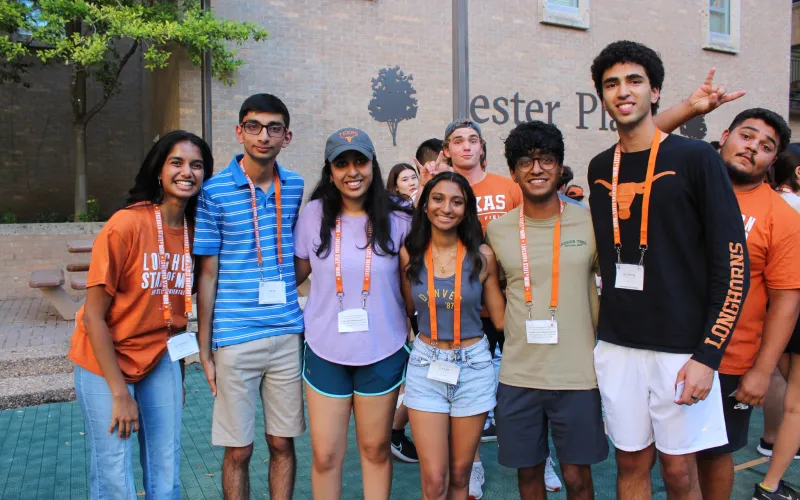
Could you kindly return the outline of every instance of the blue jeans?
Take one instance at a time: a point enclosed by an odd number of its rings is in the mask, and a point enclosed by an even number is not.
[[[126,384],[139,408],[139,428],[138,436],[145,491],[147,500],[180,499],[180,485],[179,468],[182,403],[182,383],[179,362],[171,362],[166,353],[149,374],[138,382]],[[75,365],[74,375],[76,395],[84,417],[90,449],[90,499],[95,500],[117,499],[138,500],[135,489],[132,459],[133,444],[131,439],[120,439],[116,430],[110,435],[108,431],[111,420],[113,396],[105,378]]]

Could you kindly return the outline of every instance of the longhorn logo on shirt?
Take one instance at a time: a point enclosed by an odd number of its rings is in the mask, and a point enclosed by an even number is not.
[[[645,182],[629,182],[627,183],[618,184],[617,200],[619,207],[619,215],[620,219],[625,220],[629,219],[631,215],[630,208],[637,194],[644,194]],[[594,184],[599,184],[605,187],[609,190],[609,196],[611,196],[612,184],[602,179],[597,179]],[[653,176],[653,183],[660,178],[669,175],[675,175],[675,171],[666,171]]]

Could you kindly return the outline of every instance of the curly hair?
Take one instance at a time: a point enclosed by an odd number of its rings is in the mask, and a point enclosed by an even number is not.
[[[555,125],[545,123],[539,120],[520,124],[511,131],[505,141],[505,155],[509,169],[513,172],[520,157],[528,156],[534,151],[538,150],[542,153],[555,155],[559,165],[563,165],[565,149],[562,133]]]
[[[791,130],[784,119],[779,115],[773,111],[763,108],[750,108],[739,113],[733,120],[728,128],[731,133],[734,130],[744,122],[749,119],[757,119],[762,121],[774,129],[778,136],[779,143],[776,154],[780,154],[785,151],[791,140]]]
[[[602,101],[603,95],[603,76],[605,72],[616,64],[625,63],[637,64],[643,67],[652,88],[661,91],[665,74],[663,63],[661,59],[655,51],[644,45],[636,42],[622,40],[610,44],[603,49],[599,55],[595,58],[591,67],[591,73],[596,91]],[[660,102],[656,102],[652,107],[652,113],[656,114]]]

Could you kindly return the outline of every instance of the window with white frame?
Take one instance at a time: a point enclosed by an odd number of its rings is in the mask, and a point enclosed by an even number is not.
[[[730,38],[730,4],[729,0],[710,0],[709,15],[709,27],[711,35],[715,37]]]
[[[581,29],[589,29],[589,4],[590,0],[540,0],[540,22],[546,24],[550,24]]]
[[[741,0],[703,0],[704,8],[702,28],[703,32],[704,48],[723,52],[738,53],[740,48],[740,20]]]

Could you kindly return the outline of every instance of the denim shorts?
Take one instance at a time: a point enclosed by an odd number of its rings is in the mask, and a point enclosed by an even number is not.
[[[419,411],[449,414],[453,417],[468,417],[487,412],[496,406],[496,378],[488,341],[485,335],[478,343],[459,350],[442,350],[429,345],[417,338],[414,342],[408,365],[404,402],[408,408]],[[458,383],[454,385],[428,379],[427,376],[430,365],[433,360],[442,360],[457,364],[460,368]]]

